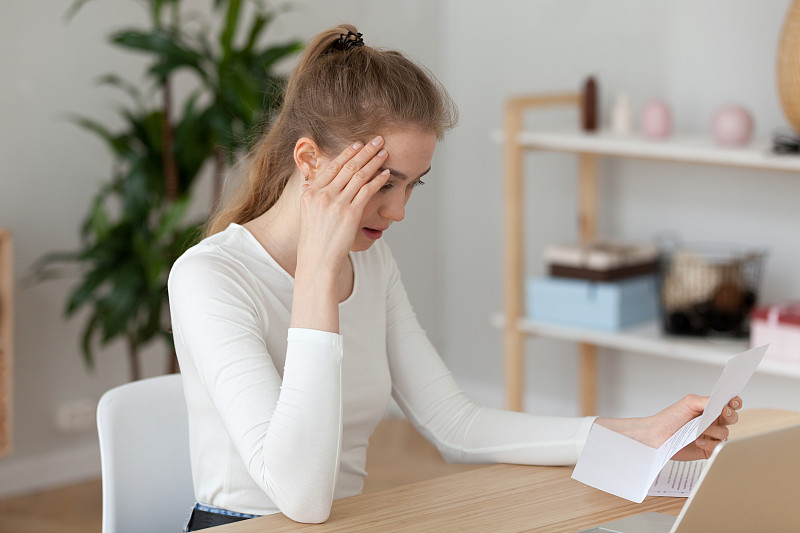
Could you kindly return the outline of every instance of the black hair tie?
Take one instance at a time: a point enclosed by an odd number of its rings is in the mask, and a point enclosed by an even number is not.
[[[365,45],[361,33],[354,33],[348,30],[347,34],[342,33],[338,39],[334,42],[334,46],[337,50],[346,51],[363,46]]]

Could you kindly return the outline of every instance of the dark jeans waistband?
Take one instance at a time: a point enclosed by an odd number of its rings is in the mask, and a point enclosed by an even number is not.
[[[205,506],[201,504],[196,504],[191,513],[187,526],[186,531],[189,532],[197,531],[217,526],[241,521],[257,517],[257,515],[251,515]]]

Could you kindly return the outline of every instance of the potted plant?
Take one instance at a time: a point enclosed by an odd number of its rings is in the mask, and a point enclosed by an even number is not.
[[[167,277],[173,261],[198,240],[203,220],[187,221],[194,181],[206,163],[213,163],[216,199],[221,193],[222,177],[230,164],[247,150],[248,134],[259,125],[268,124],[271,113],[280,103],[284,79],[273,71],[276,63],[302,49],[298,39],[272,46],[261,43],[265,32],[280,10],[268,8],[262,1],[250,0],[255,12],[246,22],[243,15],[244,0],[213,0],[212,12],[224,17],[216,41],[212,41],[207,23],[190,30],[182,21],[181,0],[146,0],[150,25],[148,29],[127,28],[113,33],[109,38],[113,46],[148,55],[152,59],[142,89],[114,74],[103,76],[99,83],[113,86],[125,92],[130,102],[119,110],[124,126],[115,132],[87,117],[75,117],[75,123],[102,138],[114,156],[111,177],[94,196],[81,228],[81,245],[78,250],[46,254],[34,267],[34,278],[40,280],[64,276],[64,266],[78,266],[82,277],[70,293],[65,311],[68,317],[80,309],[89,309],[82,335],[82,352],[90,370],[94,363],[94,346],[123,338],[127,346],[132,380],[141,377],[139,349],[157,338],[167,342],[170,371],[176,370],[173,344],[168,325]],[[171,85],[174,74],[181,70],[193,73],[197,87],[181,102],[175,102]],[[77,0],[70,9],[70,17],[88,0]]]

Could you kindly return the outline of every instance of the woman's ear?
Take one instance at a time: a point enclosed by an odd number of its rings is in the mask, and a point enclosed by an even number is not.
[[[318,169],[319,159],[321,154],[318,145],[311,139],[307,137],[302,137],[296,143],[294,151],[294,160],[297,167],[301,174],[307,178],[313,178]]]

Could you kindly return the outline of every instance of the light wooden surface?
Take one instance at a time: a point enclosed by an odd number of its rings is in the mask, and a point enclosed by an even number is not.
[[[608,521],[643,512],[654,511],[677,516],[686,499],[682,498],[649,497],[639,505],[591,488],[571,479],[572,467],[542,467],[507,465],[495,465],[391,489],[334,501],[330,519],[324,524],[299,524],[280,514],[272,515],[210,529],[216,533],[240,533],[304,531],[324,532],[395,531],[490,531],[494,533],[525,531],[548,532],[572,532]],[[800,413],[769,409],[743,410],[738,424],[732,428],[731,438],[800,422]]]
[[[282,515],[272,515],[211,529],[216,533],[237,533],[308,531],[322,532],[465,531],[496,532],[532,531],[541,532],[572,531],[639,512],[652,511],[677,515],[684,500],[669,498],[648,498],[641,504],[635,504],[596,490],[570,479],[572,467],[529,467],[513,465],[494,465],[471,471],[404,486],[399,488],[343,499],[334,503],[331,516],[326,523],[313,525],[296,523]]]
[[[370,439],[367,454],[366,470],[368,474],[364,481],[364,494],[457,473],[481,468],[481,465],[451,464],[445,462],[436,448],[416,431],[407,419],[401,418],[386,418],[381,421]]]
[[[574,154],[578,157],[578,224],[580,241],[585,242],[596,237],[598,213],[597,160],[601,157],[629,158],[800,173],[800,156],[771,154],[769,142],[757,141],[740,148],[719,147],[708,135],[675,135],[666,140],[652,141],[639,136],[619,136],[603,131],[587,133],[574,128],[561,131],[523,131],[523,116],[529,111],[545,107],[570,106],[580,109],[580,95],[573,93],[510,98],[506,106],[504,131],[495,138],[504,143],[505,156],[505,253],[504,318],[503,323],[505,346],[506,406],[511,410],[521,410],[524,393],[524,355],[525,337],[534,335],[572,340],[579,343],[579,388],[582,413],[586,415],[596,414],[597,372],[597,347],[607,347],[706,363],[725,360],[720,354],[734,355],[726,346],[718,347],[716,340],[685,340],[660,334],[640,336],[636,331],[604,332],[530,323],[524,315],[524,216],[523,193],[525,176],[524,155],[530,151],[562,152]],[[764,360],[758,371],[788,377],[800,377],[800,365],[777,361]]]
[[[13,297],[13,270],[12,237],[8,230],[0,229],[0,456],[10,453],[12,440],[12,379],[13,357],[13,314],[14,310]]]
[[[0,500],[0,533],[101,533],[102,496],[101,481],[97,479],[60,488],[22,496]]]

